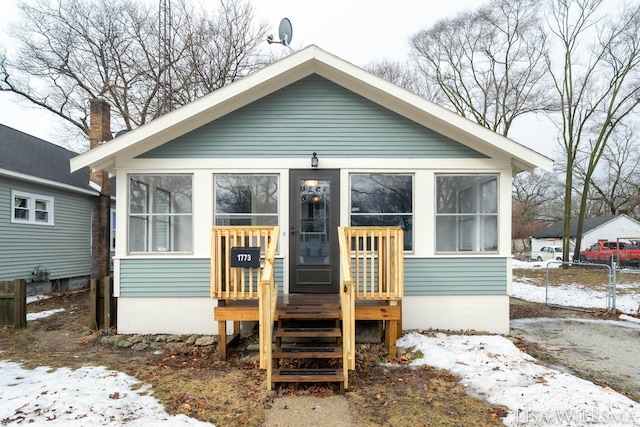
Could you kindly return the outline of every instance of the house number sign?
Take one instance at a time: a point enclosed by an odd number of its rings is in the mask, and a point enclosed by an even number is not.
[[[230,266],[233,268],[239,267],[246,268],[256,268],[260,267],[260,247],[231,247],[231,257]]]

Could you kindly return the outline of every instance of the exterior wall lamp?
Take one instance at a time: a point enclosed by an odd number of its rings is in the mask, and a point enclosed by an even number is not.
[[[313,152],[311,160],[311,167],[313,168],[317,168],[318,166],[318,162],[317,153],[315,152]]]

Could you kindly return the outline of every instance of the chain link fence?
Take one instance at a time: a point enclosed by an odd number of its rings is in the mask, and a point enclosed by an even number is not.
[[[588,310],[597,309],[612,311],[615,306],[614,278],[615,270],[608,265],[601,264],[576,263],[557,261],[550,261],[547,265],[546,272],[545,303],[550,306],[590,311]]]

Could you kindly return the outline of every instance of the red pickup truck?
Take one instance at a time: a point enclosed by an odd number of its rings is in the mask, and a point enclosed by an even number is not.
[[[614,260],[618,265],[636,267],[640,266],[640,247],[628,242],[604,241],[599,241],[586,250],[581,251],[579,257],[580,262],[602,263],[611,265]]]

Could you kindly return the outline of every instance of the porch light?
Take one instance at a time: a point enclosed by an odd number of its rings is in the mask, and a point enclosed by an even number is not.
[[[318,162],[317,153],[315,152],[313,152],[311,160],[311,167],[313,168],[317,168],[318,166]]]

